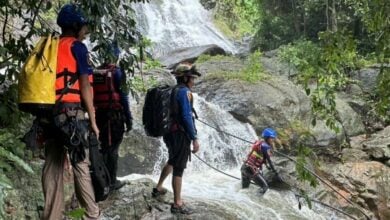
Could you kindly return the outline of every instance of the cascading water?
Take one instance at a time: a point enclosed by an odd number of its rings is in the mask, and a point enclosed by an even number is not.
[[[157,58],[162,56],[168,52],[176,49],[195,46],[201,46],[211,44],[216,44],[228,52],[235,53],[236,49],[232,43],[227,39],[216,29],[211,21],[211,16],[209,12],[205,10],[198,0],[162,0],[160,1],[150,1],[150,3],[144,4],[133,4],[133,7],[136,13],[136,18],[137,26],[141,33],[152,41],[153,45],[150,52],[153,56]]]
[[[304,206],[299,210],[297,201],[292,191],[282,191],[270,190],[264,195],[260,196],[257,192],[259,187],[251,185],[248,189],[242,189],[240,181],[224,175],[215,171],[193,156],[192,161],[187,164],[187,168],[184,172],[182,194],[185,201],[189,196],[199,201],[203,201],[209,204],[218,204],[236,215],[238,219],[338,219],[334,213],[313,204],[315,209],[311,210]],[[198,0],[159,0],[144,4],[133,4],[136,14],[137,25],[142,34],[153,41],[151,53],[156,59],[173,50],[188,47],[215,44],[230,52],[235,53],[236,49],[233,44],[222,35],[212,24],[210,13],[204,9]],[[240,167],[250,148],[248,144],[219,132],[197,121],[196,123],[199,135],[200,149],[197,155],[213,166],[235,176],[240,178]],[[195,108],[200,118],[219,129],[248,140],[255,141],[257,135],[252,127],[248,124],[242,123],[233,118],[231,114],[195,95]],[[159,158],[154,167],[155,169],[152,175],[146,175],[157,182],[163,165],[169,156],[166,148],[162,141],[159,150]],[[170,176],[164,183],[167,189],[172,190],[170,184]],[[140,175],[135,174],[126,177],[130,179],[139,178]]]
[[[192,161],[187,164],[187,168],[184,173],[182,194],[184,199],[191,197],[209,204],[218,204],[236,215],[238,219],[286,219],[290,220],[313,219],[338,219],[335,214],[319,207],[314,206],[314,211],[304,206],[299,210],[297,201],[293,193],[287,190],[283,191],[270,190],[265,194],[261,196],[258,192],[258,187],[252,185],[247,189],[241,189],[241,182],[237,180],[217,172],[206,165],[192,155]],[[219,132],[212,128],[196,121],[200,146],[200,151],[196,154],[213,166],[222,170],[236,177],[240,177],[240,167],[250,148],[248,144]],[[202,98],[194,94],[195,105],[194,106],[198,114],[199,118],[216,127],[229,133],[247,140],[254,140],[257,138],[254,129],[248,124],[237,121],[232,115],[213,104],[209,103]],[[151,176],[147,176],[157,181],[163,164],[167,161],[168,155],[166,147],[163,143],[160,147],[160,157],[155,166],[155,170]],[[170,184],[170,177],[168,177],[164,184],[167,189],[172,190]],[[134,176],[129,179],[139,178],[139,174]]]

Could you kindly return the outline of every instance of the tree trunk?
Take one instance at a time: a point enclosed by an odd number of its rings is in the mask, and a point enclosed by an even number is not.
[[[337,19],[336,4],[336,0],[332,0],[332,6],[331,11],[332,9],[331,13],[332,12],[331,14],[332,22],[331,21],[332,25],[332,31],[335,31],[333,32],[337,31],[338,28],[336,27],[338,26],[337,23]]]

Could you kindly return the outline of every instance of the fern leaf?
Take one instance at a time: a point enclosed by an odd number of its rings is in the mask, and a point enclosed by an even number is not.
[[[34,172],[31,167],[30,165],[29,165],[25,162],[19,157],[8,151],[3,148],[0,148],[0,159],[3,158],[7,160],[9,160],[13,162],[18,166],[22,168],[27,172],[31,174],[35,173]]]

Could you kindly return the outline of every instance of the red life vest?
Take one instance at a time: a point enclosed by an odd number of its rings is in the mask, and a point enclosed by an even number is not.
[[[261,168],[261,167],[264,162],[263,158],[263,154],[261,151],[261,149],[262,141],[256,141],[252,146],[251,152],[250,152],[246,161],[246,164],[251,167],[254,168]]]
[[[78,77],[76,71],[77,73],[77,67],[76,60],[73,55],[71,49],[72,45],[77,39],[73,37],[61,37],[58,47],[57,65],[56,88],[56,101],[69,81],[74,77]],[[81,103],[80,95],[80,91],[78,79],[69,90],[62,96],[61,102],[72,103]]]
[[[107,108],[114,109],[121,109],[122,107],[120,101],[120,96],[119,92],[117,88],[115,88],[114,81],[114,75],[116,71],[116,66],[111,64],[105,67],[108,69],[105,71],[96,71],[93,76],[94,99],[94,104],[96,108],[109,109]]]

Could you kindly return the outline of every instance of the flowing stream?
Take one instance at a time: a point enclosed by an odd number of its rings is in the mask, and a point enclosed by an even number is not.
[[[189,197],[211,204],[218,204],[236,215],[238,219],[340,219],[332,212],[314,204],[311,211],[306,205],[299,209],[297,201],[292,191],[283,191],[269,190],[266,194],[261,196],[257,193],[258,187],[252,185],[247,189],[242,189],[240,181],[224,175],[213,170],[192,155],[192,161],[188,163],[187,168],[184,173],[182,193],[184,200]],[[157,0],[147,4],[133,4],[136,14],[138,29],[154,43],[150,51],[156,59],[173,50],[188,47],[215,44],[230,52],[235,53],[236,49],[233,44],[220,33],[211,22],[211,14],[201,6],[198,0]],[[219,132],[201,123],[196,121],[200,143],[200,151],[197,155],[215,167],[240,178],[240,167],[250,148],[248,144]],[[258,138],[254,130],[249,124],[242,123],[233,118],[232,115],[217,106],[207,102],[195,94],[195,107],[200,118],[218,128],[247,140],[253,141]],[[145,176],[157,181],[163,164],[167,161],[168,155],[167,149],[161,140],[159,160],[156,162],[153,174]],[[171,175],[165,182],[165,187],[171,191]],[[125,178],[131,179],[139,178],[139,175],[131,175]]]
[[[246,189],[241,189],[241,182],[237,180],[217,172],[206,165],[197,158],[192,155],[192,161],[188,163],[187,169],[184,171],[182,194],[185,201],[188,197],[211,204],[218,204],[236,215],[238,219],[284,219],[288,220],[315,219],[341,219],[332,212],[314,204],[312,211],[305,205],[299,210],[297,200],[292,191],[287,190],[283,191],[279,191],[271,189],[264,195],[258,194],[258,187],[253,185]],[[196,154],[213,166],[227,173],[236,177],[240,177],[240,166],[250,149],[250,145],[241,141],[216,131],[216,130],[196,121],[200,145],[200,151]],[[202,98],[194,94],[195,100],[195,108],[200,118],[218,128],[247,140],[256,140],[256,135],[254,129],[248,124],[239,122],[228,113],[217,106],[206,101]],[[168,155],[166,147],[163,143],[160,147],[160,159],[156,162],[155,169],[152,175],[146,176],[157,182],[159,177],[162,165],[167,161]],[[170,175],[164,183],[166,188],[172,191],[170,184],[171,180]],[[127,179],[139,178],[139,175],[129,175]]]

